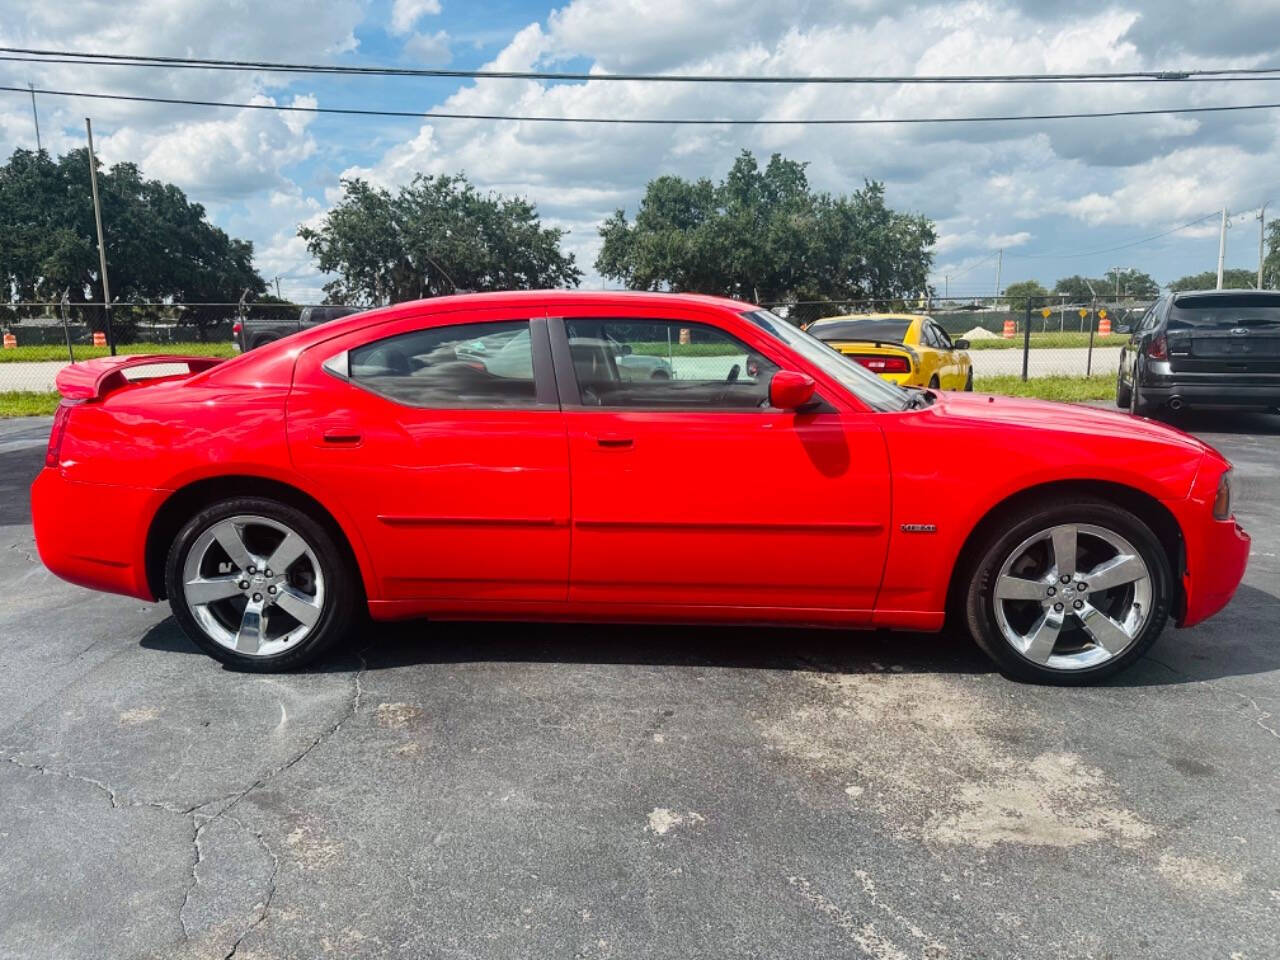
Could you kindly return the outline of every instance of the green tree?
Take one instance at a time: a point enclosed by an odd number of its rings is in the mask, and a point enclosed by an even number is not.
[[[1117,299],[1116,271],[1112,269],[1102,278],[1088,278],[1076,275],[1059,279],[1054,286],[1053,293],[1065,296],[1074,302],[1088,302],[1096,297],[1101,301],[1111,302]],[[1119,273],[1120,299],[1152,300],[1159,295],[1159,285],[1147,272],[1121,269]]]
[[[1015,312],[1025,312],[1029,301],[1031,306],[1034,310],[1045,305],[1045,299],[1050,293],[1036,279],[1011,283],[1004,291],[1004,296],[1011,310]]]
[[[650,181],[633,222],[619,209],[598,228],[603,242],[595,267],[603,276],[618,280],[631,289],[695,291],[766,303],[815,299],[902,298],[926,293],[936,234],[932,222],[925,217],[895,212],[886,206],[883,184],[870,181],[849,196],[812,191],[803,164],[775,154],[762,170],[752,154],[744,150],[719,184],[704,178],[693,182],[670,174]]]
[[[582,277],[571,254],[562,253],[560,246],[565,230],[543,227],[535,206],[523,198],[479,193],[462,174],[433,176],[421,175],[395,193],[358,179],[343,181],[343,196],[315,230],[304,226],[298,230],[321,270],[338,276],[324,287],[328,302],[384,304],[455,292],[576,286]]]
[[[256,297],[267,288],[252,263],[253,244],[231,237],[208,221],[203,205],[191,202],[177,186],[144,178],[135,164],[120,163],[98,174],[112,301],[145,299],[177,302],[236,301],[247,288]],[[0,279],[11,299],[30,301],[57,301],[67,289],[72,302],[102,301],[102,290],[86,148],[74,150],[55,160],[46,152],[19,150],[0,169]]]
[[[1280,220],[1272,220],[1267,224],[1266,247],[1267,252],[1263,263],[1263,285],[1265,289],[1280,289]]]
[[[1117,281],[1121,299],[1152,300],[1159,296],[1159,285],[1149,274],[1138,270],[1113,269],[1108,271],[1100,286],[1095,282],[1100,296],[1116,299]]]
[[[1169,285],[1169,289],[1173,292],[1216,289],[1217,284],[1217,275],[1216,270],[1182,277]],[[1256,272],[1246,269],[1225,269],[1223,277],[1223,289],[1253,289],[1256,285]]]
[[[1092,300],[1095,295],[1093,291],[1097,291],[1098,296],[1105,296],[1106,282],[1099,279],[1092,279],[1077,275],[1058,279],[1053,289],[1053,293],[1065,296],[1074,302],[1084,302]]]

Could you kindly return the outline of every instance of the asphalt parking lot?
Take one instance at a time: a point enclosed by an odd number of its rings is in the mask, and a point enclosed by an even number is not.
[[[1275,958],[1280,904],[1280,417],[1204,414],[1180,423],[1221,448],[1238,466],[1237,514],[1255,539],[1249,571],[1233,605],[1202,627],[1166,633],[1145,661],[1104,687],[1074,690],[1021,686],[1002,679],[966,640],[932,636],[723,629],[408,624],[367,630],[317,671],[266,677],[235,674],[195,651],[162,606],[88,592],[53,579],[35,558],[25,489],[41,464],[48,420],[0,423],[0,930],[2,957],[496,957],[1245,958]]]

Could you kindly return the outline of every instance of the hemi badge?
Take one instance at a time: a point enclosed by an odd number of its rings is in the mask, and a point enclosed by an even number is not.
[[[931,534],[936,533],[937,529],[935,524],[905,523],[901,525],[901,530],[905,533],[926,533]]]

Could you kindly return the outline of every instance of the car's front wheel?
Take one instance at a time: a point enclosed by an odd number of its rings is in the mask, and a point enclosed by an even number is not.
[[[175,618],[195,643],[214,658],[239,669],[266,673],[294,668],[313,660],[347,632],[355,605],[354,577],[332,535],[309,515],[289,505],[264,498],[242,497],[218,502],[192,517],[175,538],[166,561],[166,587]]]
[[[977,566],[966,596],[965,616],[974,639],[1008,677],[1035,682],[1072,686],[1095,682],[1124,669],[1144,654],[1167,624],[1173,593],[1173,578],[1167,553],[1149,527],[1136,515],[1107,501],[1083,498],[1061,502],[1045,501],[1023,509],[1008,524],[989,533],[977,547]]]

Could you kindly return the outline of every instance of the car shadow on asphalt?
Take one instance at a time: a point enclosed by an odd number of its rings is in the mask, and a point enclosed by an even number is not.
[[[1234,434],[1262,436],[1280,436],[1280,415],[1247,411],[1234,411],[1227,409],[1198,409],[1175,412],[1167,410],[1158,411],[1153,419],[1192,434]]]
[[[615,664],[861,673],[993,674],[995,668],[967,636],[953,633],[932,634],[755,627],[446,622],[418,620],[393,623],[367,623],[357,628],[343,646],[302,671],[312,673],[348,672],[361,655],[369,672],[425,665],[477,662]],[[1186,631],[1168,628],[1150,653],[1130,668],[1106,682],[1106,686],[1127,687],[1174,685],[1280,671],[1280,642],[1246,642],[1253,625],[1280,622],[1280,598],[1243,584],[1234,603],[1249,612],[1239,623],[1224,622]],[[140,645],[151,650],[204,655],[169,617],[144,634]]]
[[[368,623],[355,629],[345,643],[320,661],[301,671],[320,673],[349,670],[356,652],[363,656],[370,671],[423,665],[477,662],[619,664],[839,672],[990,673],[994,668],[969,640],[945,635],[775,627],[488,622],[439,622],[414,620],[390,623]],[[157,652],[203,654],[171,617],[153,626],[141,639],[140,646]]]

